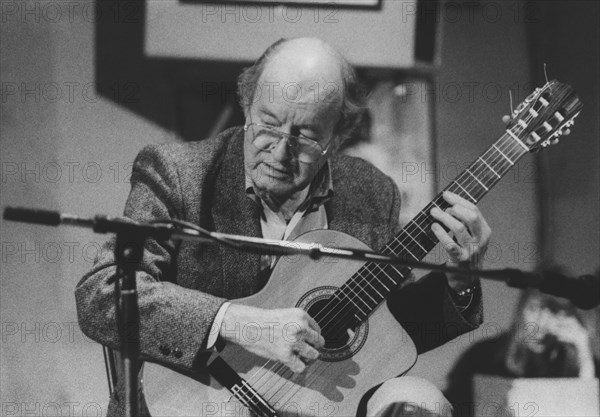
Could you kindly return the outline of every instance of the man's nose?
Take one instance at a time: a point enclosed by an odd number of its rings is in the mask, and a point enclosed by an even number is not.
[[[275,161],[281,162],[289,160],[293,157],[289,144],[289,137],[283,137],[272,150],[271,153]]]

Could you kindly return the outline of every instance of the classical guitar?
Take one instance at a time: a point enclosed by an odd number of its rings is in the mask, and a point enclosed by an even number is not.
[[[285,365],[258,357],[231,343],[208,359],[207,373],[184,375],[156,364],[145,363],[143,373],[143,387],[149,410],[152,416],[223,416],[227,415],[286,416],[354,416],[361,397],[369,388],[409,370],[416,360],[416,349],[410,338],[394,318],[383,301],[392,290],[403,283],[410,274],[410,269],[359,262],[322,260],[315,262],[308,259],[291,262],[278,262],[266,287],[255,295],[235,302],[266,308],[300,307],[306,310],[319,324],[326,342],[319,359],[300,375],[293,374]],[[571,87],[553,80],[536,90],[515,109],[503,135],[446,188],[476,204],[525,153],[553,144],[572,125],[582,106]],[[384,253],[416,260],[422,259],[438,242],[430,229],[433,220],[429,213],[433,207],[449,208],[440,193],[383,249]],[[335,231],[318,230],[303,235],[297,240],[367,249],[363,243],[352,237]],[[242,338],[245,329],[239,329]]]

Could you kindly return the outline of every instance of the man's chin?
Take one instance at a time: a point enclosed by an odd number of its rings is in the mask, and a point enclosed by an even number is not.
[[[295,193],[299,189],[297,184],[292,181],[279,180],[264,176],[259,181],[255,181],[254,184],[256,190],[261,198],[275,202],[283,203]]]
[[[296,189],[293,183],[282,183],[278,184],[271,183],[267,184],[256,184],[260,194],[267,195],[272,198],[276,200],[285,200],[294,193]]]

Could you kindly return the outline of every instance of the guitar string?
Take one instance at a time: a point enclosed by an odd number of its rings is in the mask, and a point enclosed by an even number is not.
[[[465,177],[469,177],[473,175],[478,175],[481,173],[477,172],[477,171],[480,167],[482,172],[486,172],[484,168],[483,164],[476,165],[477,163],[477,161],[475,161],[472,165],[456,179],[446,188],[451,191],[453,191],[451,189],[452,185],[458,181],[461,181],[461,177],[463,177],[462,179],[464,180],[464,176]],[[502,143],[500,142],[504,139],[513,139],[509,137],[506,137],[503,135],[500,140],[499,140],[487,151],[481,156],[485,158],[493,165],[496,165],[496,163],[489,160],[490,159],[488,155],[487,157],[486,154],[489,152],[494,152],[494,148],[497,142],[498,144],[499,142],[500,148],[495,151],[500,153],[497,155],[497,159],[500,160],[501,160],[504,158],[502,150],[506,151],[505,147],[506,143]],[[477,180],[476,179],[477,177],[472,178],[474,179],[469,179],[469,183],[466,183],[465,186],[467,188],[465,191],[469,192],[468,188],[471,188],[468,186],[472,186],[473,183],[474,185]],[[385,271],[380,266],[380,270],[383,271],[386,276],[394,282],[393,278],[389,277]],[[416,218],[411,223],[415,222],[418,227],[420,220]],[[368,271],[367,269],[367,272],[374,276],[377,279],[376,275],[372,272],[374,271]],[[474,172],[470,171],[468,169],[473,167],[474,164],[475,166]],[[356,294],[357,294],[350,286],[349,284],[348,287],[350,290]],[[457,194],[461,194],[459,189],[455,187],[456,189]],[[367,277],[363,277],[363,281],[367,281]],[[473,190],[469,190],[473,193],[474,191],[477,192],[477,189]],[[410,240],[411,239],[415,239],[413,237],[409,235]],[[319,312],[321,312],[327,308],[325,307]],[[429,236],[425,235],[425,236],[431,240],[431,239]],[[405,229],[403,231],[409,232],[409,231]],[[368,307],[372,308],[374,308],[367,305],[369,304],[366,304]],[[274,372],[276,372],[279,370],[275,369]],[[485,191],[480,188],[479,189],[481,191]],[[507,155],[510,156],[514,156],[511,154]],[[358,284],[358,280],[355,284],[357,285]],[[370,295],[368,296],[372,299],[373,299]],[[406,226],[410,226],[410,222],[409,224]],[[394,267],[394,269],[399,273],[399,271],[397,271]],[[374,288],[376,288],[372,285],[370,285]],[[281,364],[281,366],[286,366],[282,364]],[[421,227],[421,231],[423,231],[423,230]],[[516,162],[516,158],[515,161],[512,163]],[[331,320],[328,322],[331,323]],[[424,220],[428,220],[430,219],[426,219]],[[415,259],[419,259],[417,258],[415,257]],[[327,317],[323,317],[323,319],[325,318]],[[484,181],[486,181],[485,178]],[[485,193],[485,192],[483,193],[484,195]],[[400,241],[399,241],[400,243],[402,242]],[[390,245],[389,245],[387,246],[392,246]],[[273,370],[273,368],[270,369]],[[486,191],[487,193],[487,190],[485,190]],[[394,243],[393,241],[392,244]]]
[[[489,161],[489,158],[490,157],[485,155],[490,151],[493,151],[494,146],[492,146],[487,152],[483,154],[483,157],[487,159],[492,165],[496,165],[494,162]],[[498,160],[502,160],[502,155],[498,155]],[[503,144],[501,144],[502,151],[503,150],[506,152],[506,149],[503,149],[504,148]],[[475,167],[477,168],[481,167],[483,170],[483,165],[480,164],[479,167]],[[465,171],[462,175],[467,174],[467,175],[469,174]],[[456,179],[455,182],[461,179],[460,178],[460,177]],[[447,188],[449,189],[454,184],[452,184]],[[371,271],[366,271],[368,272],[372,274],[374,273]],[[322,311],[327,307],[324,307],[321,311]],[[471,173],[474,174],[478,174],[476,171],[475,173]],[[472,180],[469,182],[474,183]],[[418,219],[414,219],[417,220],[417,225],[418,223]],[[501,149],[497,150],[501,152]],[[496,142],[500,142],[500,140]],[[412,238],[412,236],[409,237]],[[277,372],[277,370],[274,371]],[[286,365],[281,365],[284,366]],[[501,139],[503,139],[502,137]],[[410,226],[410,223],[409,224]]]
[[[479,190],[480,191],[476,193],[479,194],[483,193],[483,196],[487,190],[484,190],[480,188]],[[501,155],[500,155],[499,154],[497,160],[503,160],[501,159],[505,157]],[[454,182],[458,181],[460,179],[458,178],[446,189],[450,189]],[[377,280],[377,276],[371,271],[367,271],[370,272]],[[345,326],[341,326],[337,328],[344,329],[345,329]],[[515,157],[514,156],[512,153],[507,156]],[[503,145],[502,147],[505,152],[507,151]],[[511,165],[512,166],[517,159],[514,159],[514,160]],[[270,398],[272,399],[274,396],[273,394]],[[478,200],[479,200],[480,196],[477,196]],[[497,165],[496,164],[492,162],[493,165]],[[471,190],[472,193],[475,190]],[[487,159],[489,160],[490,159],[486,157],[486,159]],[[473,183],[472,179],[470,182]],[[501,150],[497,150],[500,152],[501,152]],[[468,185],[465,186],[468,188]],[[279,390],[275,392],[277,393]],[[469,174],[465,175],[468,176]],[[280,389],[283,388],[282,386]],[[493,145],[492,149],[494,147]],[[485,158],[485,153],[484,156]],[[375,306],[376,307],[379,305]],[[315,318],[316,320],[316,315]],[[285,392],[284,395],[285,397]],[[521,154],[520,156],[522,156]],[[477,191],[476,189],[475,191]],[[373,308],[372,306],[371,308]],[[322,309],[321,311],[323,311]],[[364,312],[363,313],[364,315]]]

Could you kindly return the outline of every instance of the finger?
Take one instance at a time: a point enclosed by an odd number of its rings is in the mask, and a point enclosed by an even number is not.
[[[430,213],[434,218],[440,222],[453,233],[459,243],[463,244],[472,241],[472,237],[466,225],[459,220],[450,214],[441,210],[437,207],[432,209]]]
[[[481,218],[478,211],[474,210],[462,205],[458,204],[453,206],[446,210],[446,212],[466,225],[472,237],[480,237],[481,233],[481,225],[480,220]]]
[[[457,263],[461,261],[462,253],[462,249],[449,235],[443,228],[442,226],[437,223],[432,223],[431,229],[443,247],[448,253],[452,260]]]
[[[545,330],[549,330],[548,329],[551,325],[551,321],[548,320],[548,314],[544,311],[546,310],[542,310],[542,312],[540,313],[538,321],[539,327]]]
[[[311,328],[316,331],[320,333],[321,330],[320,327],[316,321],[311,316],[306,313],[307,320],[310,327]]]
[[[302,361],[306,364],[313,362],[319,358],[320,354],[317,350],[308,344],[304,343],[304,344],[300,345],[298,349],[298,355]]]
[[[461,204],[469,208],[473,209],[477,209],[477,206],[471,201],[473,200],[468,200],[455,193],[448,191],[444,191],[442,195],[444,199],[445,200],[452,205]]]
[[[325,340],[319,332],[312,329],[307,329],[305,333],[304,341],[317,348],[322,348],[325,344]]]
[[[299,357],[298,355],[293,355],[287,363],[284,363],[295,373],[302,373],[306,368],[306,366]]]

